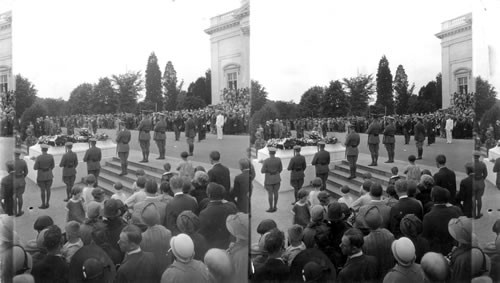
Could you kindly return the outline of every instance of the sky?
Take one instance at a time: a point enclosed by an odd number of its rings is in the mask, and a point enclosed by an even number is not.
[[[72,90],[82,83],[97,83],[99,78],[132,71],[141,71],[144,76],[149,55],[154,51],[158,59],[160,69],[163,73],[167,61],[171,61],[176,69],[179,82],[184,79],[183,89],[187,89],[188,85],[204,74],[210,67],[210,36],[203,31],[210,27],[210,18],[240,7],[240,0],[219,0],[215,1],[197,0],[108,0],[104,1],[94,0],[78,1],[56,0],[0,0],[0,12],[11,7],[13,15],[13,72],[29,79],[35,86],[40,97],[62,98],[67,100]]]
[[[441,30],[441,22],[472,12],[471,0],[446,0],[434,1],[430,0],[412,1],[384,0],[371,1],[363,0],[337,1],[327,0],[275,0],[271,1],[251,1],[251,77],[261,83],[267,90],[269,99],[300,102],[301,95],[312,86],[326,86],[333,80],[354,77],[358,74],[373,74],[375,79],[379,61],[383,55],[387,57],[393,78],[399,63],[403,65],[410,82],[416,85],[415,92],[432,80],[441,70],[441,49],[440,40],[434,35]]]

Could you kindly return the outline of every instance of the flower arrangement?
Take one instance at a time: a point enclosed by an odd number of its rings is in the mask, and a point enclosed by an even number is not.
[[[305,146],[317,146],[320,141],[322,141],[326,144],[336,144],[338,141],[336,137],[326,137],[324,138],[319,135],[319,133],[313,131],[309,135],[309,137],[305,138],[293,138],[275,139],[271,139],[267,141],[267,147],[275,147],[279,149],[293,149],[294,145]]]
[[[110,137],[104,133],[98,133],[94,135],[86,128],[81,128],[78,134],[70,135],[60,134],[62,135],[46,136],[41,136],[38,140],[38,144],[47,144],[51,146],[64,146],[65,142],[80,143],[88,143],[90,138],[94,138],[100,141],[105,141]]]

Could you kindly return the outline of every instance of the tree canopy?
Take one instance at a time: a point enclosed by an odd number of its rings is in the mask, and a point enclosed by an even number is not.
[[[368,109],[368,104],[370,95],[374,93],[374,84],[372,75],[361,74],[357,76],[349,78],[344,78],[343,81],[344,86],[349,97],[349,104],[351,105],[350,114],[352,115],[361,116],[366,114]]]
[[[19,73],[15,78],[16,82],[16,87],[14,92],[15,102],[15,107],[16,115],[18,118],[22,116],[25,110],[29,108],[35,101],[37,97],[37,90],[33,84],[26,78],[22,77]]]

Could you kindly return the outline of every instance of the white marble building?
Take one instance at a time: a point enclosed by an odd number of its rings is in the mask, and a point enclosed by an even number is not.
[[[451,101],[452,93],[463,93],[474,92],[475,89],[472,71],[473,66],[472,61],[473,54],[472,49],[472,12],[459,17],[446,21],[441,24],[441,31],[435,35],[441,40],[442,52],[442,108],[448,108],[452,102]]]
[[[211,18],[210,23],[210,27],[204,31],[210,35],[211,47],[211,78],[212,104],[217,104],[221,102],[221,96],[223,88],[230,89],[237,89],[250,87],[249,48],[249,35],[250,31],[249,18],[250,13],[248,0],[242,0],[240,8],[228,12]]]
[[[14,77],[12,74],[12,29],[11,25],[12,21],[12,16],[11,11],[0,14],[0,94],[14,89]]]

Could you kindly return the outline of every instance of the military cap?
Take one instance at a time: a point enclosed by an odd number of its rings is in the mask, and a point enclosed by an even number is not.
[[[295,145],[293,148],[294,150],[299,151],[301,150],[301,146],[299,145]]]
[[[323,146],[325,145],[325,142],[324,141],[320,141],[319,143],[318,141],[318,145]]]
[[[66,141],[65,146],[70,147],[68,146],[73,146],[73,143],[71,142],[67,142]]]
[[[271,152],[275,152],[278,150],[274,147],[268,147],[268,151]]]
[[[89,141],[92,142],[97,142],[97,139],[95,138],[90,138]]]

